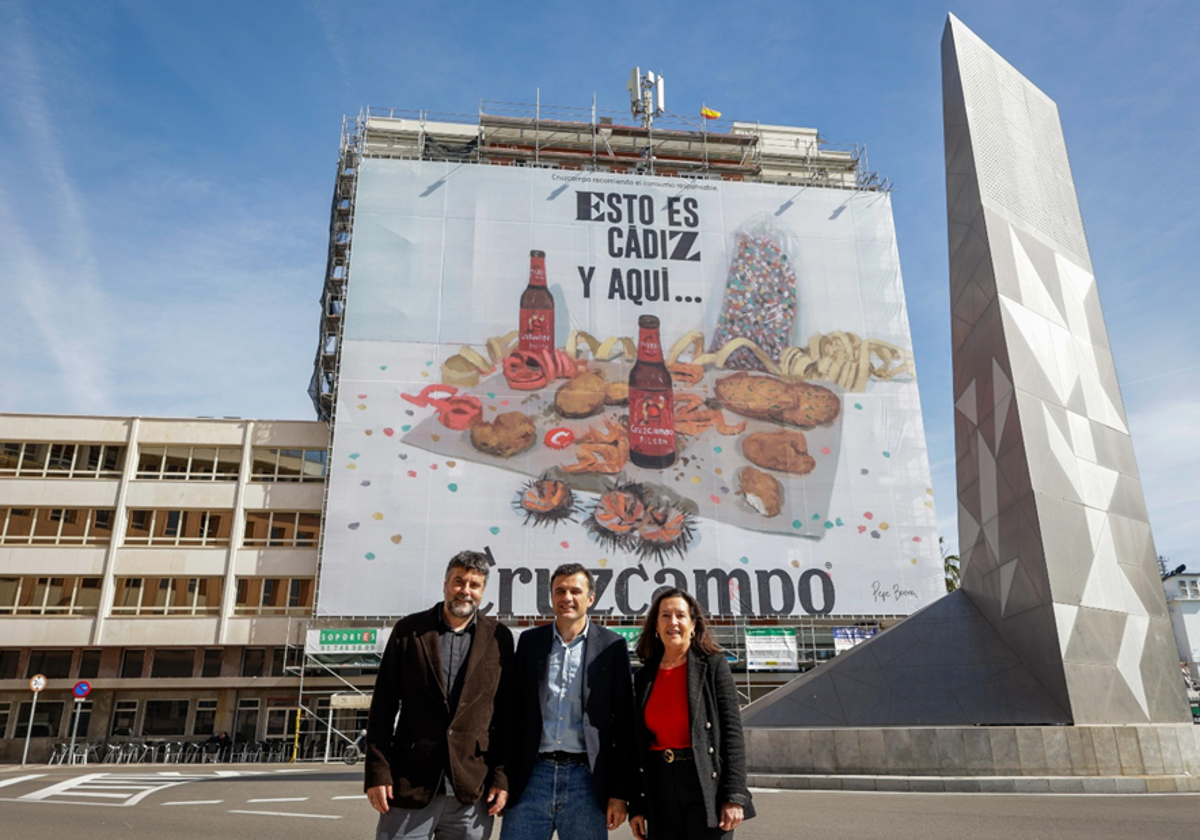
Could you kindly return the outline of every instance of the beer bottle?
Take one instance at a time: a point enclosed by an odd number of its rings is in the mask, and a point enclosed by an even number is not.
[[[637,360],[629,374],[629,403],[630,459],[636,466],[652,469],[663,469],[673,464],[676,458],[672,379],[664,361],[660,337],[660,322],[656,316],[644,315],[638,318],[639,336]]]
[[[545,252],[533,249],[530,253],[530,271],[529,282],[520,299],[519,342],[519,349],[528,352],[542,352],[554,349],[555,326],[554,313],[554,300],[547,287],[545,263]]]

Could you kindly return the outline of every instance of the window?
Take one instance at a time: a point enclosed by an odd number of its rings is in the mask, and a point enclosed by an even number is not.
[[[0,615],[96,615],[99,607],[100,578],[54,578],[33,576],[21,578],[0,578]]]
[[[185,734],[190,701],[184,700],[146,700],[141,735],[146,736],[176,736]]]
[[[258,741],[257,733],[260,701],[256,698],[243,698],[238,701],[237,712],[234,725],[234,736],[237,741]]]
[[[151,669],[151,678],[189,678],[193,676],[196,653],[194,648],[181,649],[161,648],[154,651]]]
[[[59,477],[86,478],[120,478],[124,463],[125,447],[121,445],[103,444],[33,443],[5,442],[0,444],[0,477],[54,478]]]
[[[130,546],[186,547],[227,546],[229,542],[229,526],[232,519],[232,511],[164,510],[130,510],[125,545]]]
[[[77,701],[72,703],[71,719],[68,723],[68,730],[68,736],[74,727],[80,741],[86,742],[90,725],[90,719],[92,711],[92,701],[85,700],[81,702]],[[76,716],[78,717],[78,722],[74,721]]]
[[[144,670],[145,650],[139,649],[126,649],[122,654],[121,675],[122,678],[141,678]]]
[[[320,514],[315,512],[252,511],[247,511],[243,547],[316,547],[320,529]]]
[[[223,579],[218,577],[206,578],[117,578],[112,615],[215,615],[220,613]]]
[[[36,708],[31,729],[29,725],[32,702],[22,702],[18,710],[18,716],[13,738],[22,739],[26,737],[28,731],[33,738],[46,737],[59,737],[61,730],[64,708],[64,704],[60,702],[51,702],[39,701]]]
[[[252,457],[251,480],[257,482],[313,482],[324,481],[326,475],[328,454],[326,449],[285,449],[254,447]]]
[[[101,659],[101,650],[97,649],[84,649],[81,654],[78,676],[81,679],[93,679],[98,678]]]
[[[110,736],[133,736],[138,707],[138,700],[116,700],[112,719]]]
[[[266,648],[246,648],[243,652],[241,676],[246,677],[258,677],[265,676],[266,652]]]
[[[19,670],[18,669],[21,651],[14,649],[0,650],[0,680],[11,679],[18,679]]]
[[[50,679],[67,679],[70,675],[71,663],[74,651],[67,649],[57,649],[43,650],[33,649],[30,653],[26,671],[26,679],[30,678],[37,674],[41,674]]]
[[[241,447],[143,445],[138,448],[137,479],[202,480],[236,480],[240,471]]]
[[[276,677],[281,676],[285,676],[285,663],[286,647],[278,647],[273,649],[271,663],[271,675]]]
[[[217,699],[198,699],[193,726],[193,735],[213,735],[215,730],[215,722],[218,703]]]
[[[106,545],[111,541],[113,509],[61,508],[0,508],[0,545]]]
[[[201,676],[205,678],[215,677],[219,677],[221,674],[223,658],[223,649],[215,648],[213,649],[205,649],[202,666]]]
[[[11,702],[0,702],[0,740],[6,737],[11,708]]]
[[[253,578],[237,578],[237,592],[235,600],[235,615],[307,615],[311,613],[313,601],[313,578]]]

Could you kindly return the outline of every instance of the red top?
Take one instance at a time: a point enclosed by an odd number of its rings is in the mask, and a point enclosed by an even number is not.
[[[652,736],[652,749],[658,750],[687,748],[691,746],[687,681],[687,664],[684,664],[671,669],[659,669],[644,711],[645,723]]]

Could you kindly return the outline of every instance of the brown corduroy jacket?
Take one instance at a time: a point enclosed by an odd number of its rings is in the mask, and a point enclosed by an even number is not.
[[[493,618],[479,616],[463,674],[461,695],[453,714],[450,709],[440,661],[439,604],[431,609],[410,615],[397,622],[387,644],[376,681],[367,730],[364,789],[385,785],[393,786],[391,804],[405,808],[423,808],[442,790],[441,781],[447,763],[456,797],[462,803],[476,803],[488,788],[509,789],[505,773],[507,718],[512,708],[511,687],[514,644],[511,631]]]

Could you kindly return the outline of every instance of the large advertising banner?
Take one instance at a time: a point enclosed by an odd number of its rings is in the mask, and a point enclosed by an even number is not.
[[[908,614],[944,593],[929,470],[889,196],[884,193],[418,161],[366,160],[360,170],[339,376],[338,400],[317,609],[322,616],[392,616],[423,609],[440,598],[446,561],[461,549],[490,550],[495,562],[485,604],[495,613],[524,616],[548,615],[550,572],[564,562],[582,562],[597,575],[597,614],[636,617],[663,585],[687,588],[712,613],[726,615]]]

